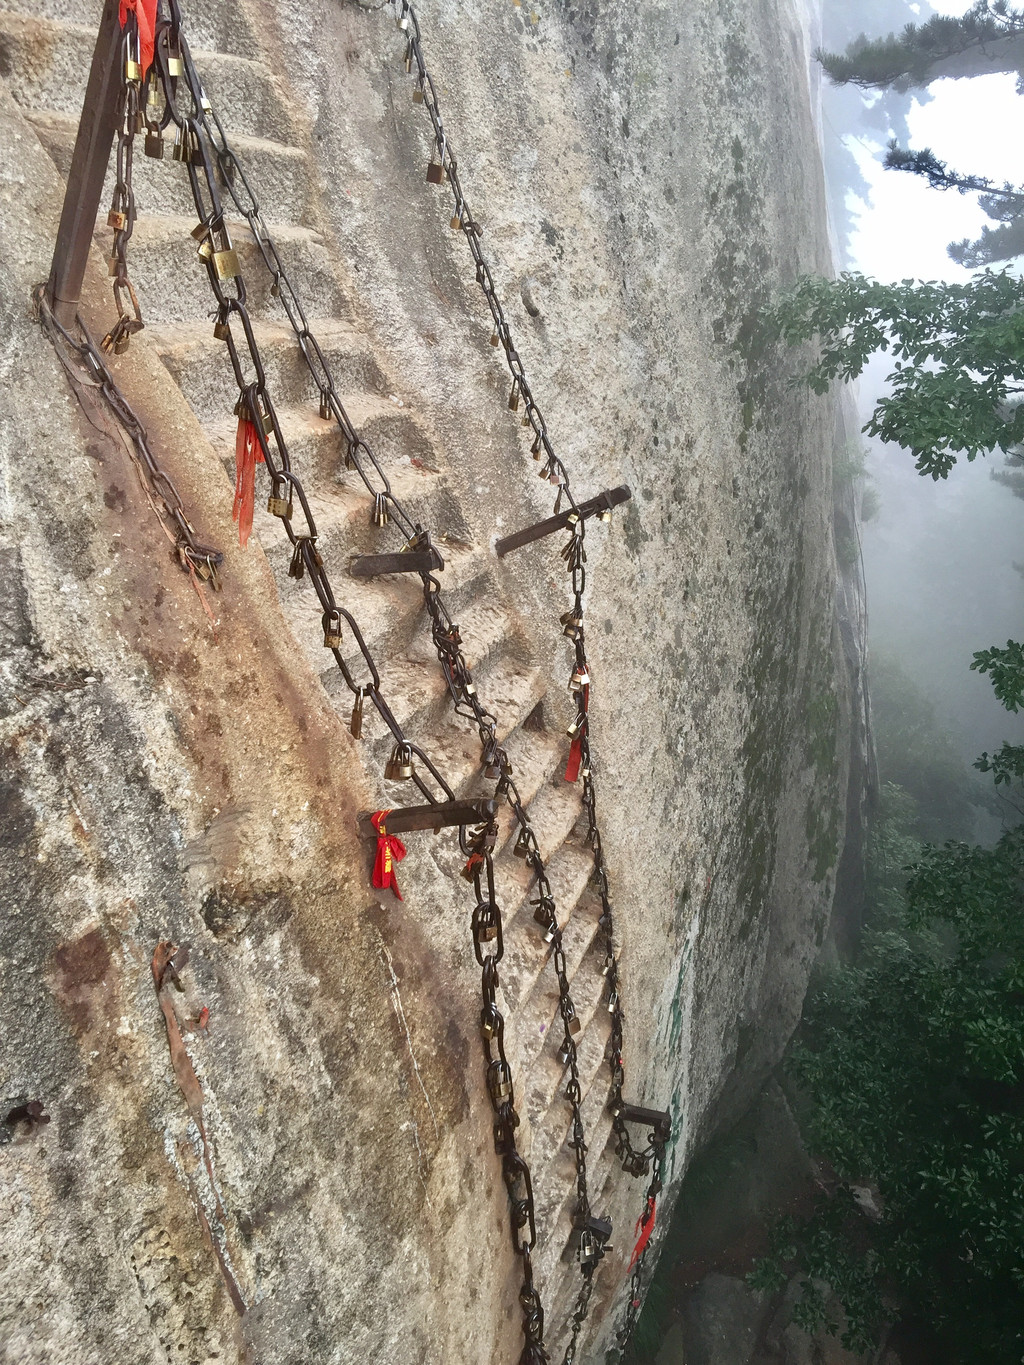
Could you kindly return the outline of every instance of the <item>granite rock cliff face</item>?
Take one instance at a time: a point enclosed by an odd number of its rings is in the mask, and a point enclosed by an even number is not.
[[[312,594],[287,576],[288,548],[267,516],[243,553],[230,525],[234,382],[211,322],[180,165],[140,160],[133,268],[148,326],[115,368],[204,537],[227,556],[214,627],[172,555],[115,428],[80,409],[30,310],[31,287],[46,275],[99,4],[0,0],[0,649],[0,904],[0,1119],[39,1099],[50,1122],[0,1124],[0,1360],[12,1363],[516,1361],[519,1349],[517,1286],[478,1041],[479,980],[468,929],[472,901],[453,836],[410,835],[401,903],[373,892],[353,816],[406,799],[381,777],[388,737],[371,721],[361,744],[348,736],[349,699],[325,665]],[[424,5],[424,40],[502,297],[561,453],[586,493],[629,482],[634,500],[588,539],[594,724],[603,830],[619,927],[631,1097],[673,1113],[672,1188],[709,1128],[741,1110],[787,1041],[830,916],[859,701],[839,622],[832,498],[833,405],[786,386],[782,359],[757,340],[755,307],[779,283],[830,264],[803,23],[785,0],[550,4],[536,22],[504,0]],[[601,1360],[619,1316],[641,1187],[619,1170],[608,1142],[605,999],[577,791],[563,782],[569,655],[555,622],[569,602],[555,543],[498,562],[492,537],[551,511],[515,418],[463,242],[448,230],[449,206],[423,176],[430,149],[390,11],[336,0],[221,0],[184,8],[200,70],[246,165],[353,414],[400,490],[445,540],[446,577],[481,692],[497,713],[552,870],[578,1012],[593,1201],[617,1226],[595,1296],[583,1358]],[[537,1265],[553,1347],[560,1346],[579,1278],[570,1256],[572,1164],[552,1020],[557,997],[519,859],[499,858],[509,1042],[540,1219]],[[333,430],[321,421],[279,308],[238,230],[277,406],[337,573],[353,549],[383,548]],[[383,684],[403,722],[464,792],[484,792],[473,735],[450,715],[416,587],[390,579],[346,597],[381,662]],[[149,966],[161,940],[192,946],[168,1029]],[[111,322],[101,230],[85,309],[99,336]]]

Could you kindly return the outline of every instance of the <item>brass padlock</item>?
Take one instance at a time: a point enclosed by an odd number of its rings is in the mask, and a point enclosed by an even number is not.
[[[108,262],[108,276],[115,277],[118,275],[120,267],[120,258],[116,253],[111,255]]]
[[[208,263],[213,258],[215,253],[212,242],[208,238],[200,243],[197,252],[198,256],[204,263]]]
[[[531,452],[534,460],[540,460],[544,453],[543,446],[542,436],[538,433],[531,445]]]
[[[580,1033],[582,1025],[579,1017],[574,1013],[569,1017],[568,1024],[569,1033],[574,1037]]]
[[[128,82],[137,82],[141,81],[142,75],[141,65],[135,60],[128,58],[125,64],[125,77]]]
[[[518,379],[514,379],[508,402],[509,410],[514,411],[518,410],[520,398],[520,387]]]
[[[422,83],[418,81],[414,89],[412,98],[414,103],[421,104],[424,102],[424,93]]]
[[[579,714],[567,728],[566,733],[568,737],[573,738],[580,731],[582,724],[582,718]]]
[[[128,221],[127,213],[112,209],[108,214],[108,226],[116,231],[122,231],[127,227]]]
[[[179,49],[175,48],[171,48],[168,53],[167,64],[168,75],[173,78],[181,77],[184,73],[184,65]]]
[[[213,333],[215,339],[222,341],[230,340],[231,334],[229,323],[226,319],[218,319],[214,326]]]
[[[568,684],[569,691],[580,692],[585,687],[589,686],[591,681],[588,671],[584,668],[577,666],[573,671]]]
[[[603,508],[599,514],[599,520],[604,523],[609,523],[612,519],[612,512],[611,508]]]
[[[363,688],[356,690],[350,722],[350,735],[357,740],[362,739],[363,707]]]
[[[172,150],[172,159],[178,162],[187,163],[191,157],[191,137],[189,131],[177,126]]]
[[[404,781],[412,778],[414,771],[411,751],[407,745],[399,742],[394,747],[385,767],[384,776],[387,781]]]
[[[336,612],[324,612],[322,619],[324,634],[324,647],[331,649],[340,649],[342,644],[342,619],[340,613]]]
[[[458,215],[454,215],[450,221],[450,226],[452,231],[459,231],[462,227],[462,218]]]
[[[327,421],[332,421],[334,416],[332,408],[327,394],[322,392],[319,407],[319,414],[321,419]]]
[[[387,525],[389,520],[387,506],[387,495],[382,492],[377,492],[374,497],[374,505],[372,515],[372,524],[376,527],[381,528]]]
[[[237,252],[232,248],[213,252],[212,258],[215,273],[218,279],[222,281],[237,278],[241,272]]]
[[[293,505],[290,496],[279,496],[275,490],[267,499],[267,512],[283,519],[291,519],[293,514]]]
[[[442,164],[432,160],[428,165],[426,176],[427,182],[433,184],[442,184],[446,179],[446,173]]]
[[[144,148],[145,155],[155,159],[164,159],[164,140],[162,134],[159,130],[148,130],[145,137]]]
[[[496,348],[500,345],[500,338],[499,334],[495,329],[490,338],[490,345]]]

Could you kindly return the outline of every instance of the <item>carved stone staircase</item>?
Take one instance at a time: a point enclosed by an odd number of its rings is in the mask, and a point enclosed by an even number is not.
[[[234,3],[221,0],[203,9],[189,36],[196,65],[260,200],[289,273],[329,359],[344,406],[384,466],[403,505],[433,531],[446,562],[443,580],[483,702],[496,715],[546,860],[559,909],[575,1003],[583,1026],[578,1039],[594,1208],[600,1212],[601,1183],[618,1164],[600,1159],[610,1135],[603,1062],[609,1027],[597,954],[592,952],[600,906],[589,887],[592,859],[575,832],[580,812],[579,792],[562,781],[565,735],[544,727],[544,684],[522,623],[505,599],[488,547],[474,544],[426,424],[393,390],[346,295],[318,219],[315,184],[307,152],[254,33]],[[232,223],[272,394],[294,464],[309,494],[326,563],[375,656],[386,664],[387,696],[403,726],[437,763],[457,794],[486,793],[479,776],[479,744],[471,726],[453,715],[429,636],[419,583],[396,576],[366,583],[347,577],[349,554],[396,547],[370,525],[371,500],[355,473],[345,471],[340,430],[319,418],[313,385],[244,222]],[[537,1258],[554,1344],[580,1282],[567,1253],[575,1177],[559,1045],[556,981],[529,905],[529,869],[505,847],[496,865],[505,918],[506,966],[502,973],[523,1123],[522,1145],[531,1162],[541,1239]],[[203,425],[230,475],[233,468],[236,388],[223,345],[212,337],[211,297],[189,233],[195,222],[185,174],[177,162],[145,158],[138,149],[135,184],[140,217],[130,247],[130,270],[142,303],[147,336]],[[0,73],[62,175],[67,173],[101,6],[100,0],[19,0],[0,0]],[[318,605],[308,585],[288,578],[289,546],[278,520],[257,515],[255,531],[272,565],[288,625],[347,723],[352,700],[322,644]],[[383,806],[392,801],[380,775],[391,744],[383,726],[368,714],[364,759]],[[102,214],[95,239],[106,254],[111,237]],[[508,844],[511,820],[502,815],[502,844]]]

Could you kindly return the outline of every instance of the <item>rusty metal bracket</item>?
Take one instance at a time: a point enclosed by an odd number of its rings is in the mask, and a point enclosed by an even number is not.
[[[497,814],[498,804],[495,800],[474,799],[393,809],[388,812],[385,823],[388,833],[398,834],[431,829],[436,831],[445,827],[475,825],[493,820]],[[371,813],[362,813],[358,818],[359,834],[365,838],[378,838],[378,832],[371,822]]]
[[[353,578],[371,578],[379,575],[399,573],[430,573],[444,570],[444,560],[433,546],[427,550],[409,550],[393,553],[352,556],[349,561],[348,572]]]
[[[117,125],[117,104],[122,75],[120,68],[121,30],[119,19],[119,0],[106,0],[99,28],[70,170],[47,290],[55,318],[65,327],[73,323],[81,297],[83,282],[106,173]]]
[[[495,545],[496,554],[500,557],[568,526],[579,519],[587,519],[593,516],[611,512],[612,508],[629,500],[632,495],[630,487],[624,485],[614,489],[605,491],[590,499],[578,504],[576,510],[569,509],[497,541]]]

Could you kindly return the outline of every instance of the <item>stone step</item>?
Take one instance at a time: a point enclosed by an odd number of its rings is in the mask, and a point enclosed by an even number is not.
[[[399,489],[400,475],[420,473],[430,482],[436,515],[414,498],[406,510],[414,522],[423,516],[444,557],[446,544],[465,545],[471,536],[455,501],[442,493],[443,484],[436,477],[439,462],[429,438],[410,411],[378,396],[350,393],[344,405],[351,421],[373,452],[404,508],[406,504]],[[368,500],[367,521],[373,501],[358,471],[345,469],[346,442],[338,424],[320,419],[318,407],[281,407],[270,390],[294,471],[306,487],[343,487]],[[233,457],[238,422],[232,413],[238,390],[230,387],[220,408],[211,410],[215,420],[203,418],[209,438],[225,459]],[[231,385],[235,383],[226,348],[222,348],[217,383]],[[389,550],[401,547],[390,542],[401,533],[396,529],[385,533]],[[415,480],[404,485],[407,496],[417,488]],[[377,477],[370,465],[371,478]]]
[[[200,7],[192,6],[184,18],[186,35],[193,48],[230,54],[258,61],[264,53],[261,44],[235,4],[215,3]],[[27,18],[46,19],[88,28],[94,36],[102,14],[103,0],[0,0],[0,12],[19,14]]]
[[[5,10],[0,12],[0,65],[14,100],[25,110],[45,110],[79,119],[96,37],[95,27]],[[268,65],[221,51],[193,50],[195,64],[205,89],[229,135],[239,133],[293,146],[299,139],[285,100],[279,93]]]
[[[556,1335],[567,1322],[582,1282],[575,1250],[576,1245],[573,1222],[577,1199],[572,1154],[568,1153],[563,1164],[549,1172],[543,1181],[534,1183],[536,1217],[545,1231],[534,1255],[535,1273],[541,1286],[546,1309],[554,1329],[549,1335],[549,1346],[555,1343]],[[603,1115],[592,1130],[594,1145],[588,1153],[588,1173],[596,1157],[604,1150],[612,1133],[610,1116]],[[616,1249],[633,1243],[633,1226],[617,1225],[613,1229],[612,1244]],[[599,1216],[604,1206],[591,1195],[591,1207]],[[559,1352],[551,1359],[561,1359],[561,1342]],[[619,1180],[629,1179],[619,1170]],[[642,1206],[638,1197],[637,1213]]]
[[[236,133],[231,141],[267,221],[308,225],[311,188],[310,169],[306,153],[292,146]],[[133,161],[133,187],[139,214],[196,217],[186,167],[171,158],[172,134],[168,130],[163,160],[144,155],[144,137],[136,137]],[[78,125],[78,115],[43,109],[28,111],[27,118],[63,177],[67,179]],[[102,196],[99,220],[104,223],[115,183],[116,155],[112,153]],[[223,190],[225,204],[231,206],[227,190]]]
[[[527,1007],[531,992],[548,969],[551,947],[545,944],[542,931],[533,919],[534,909],[530,900],[536,898],[528,866],[511,858],[496,870],[497,891],[504,909],[507,939],[506,956],[510,967],[505,984],[505,997],[511,1014]],[[547,861],[547,873],[556,903],[567,957],[567,971],[570,981],[596,929],[596,918],[576,916],[575,910],[587,887],[592,868],[589,850],[567,841]],[[549,976],[554,989],[555,978],[552,971]],[[542,1009],[537,1022],[545,1022]],[[581,934],[586,942],[578,943]]]
[[[195,412],[204,422],[232,409],[237,397],[237,385],[222,342],[213,337],[212,326],[199,328],[189,324],[160,324],[147,328],[148,337]],[[388,398],[388,385],[379,365],[367,349],[365,339],[349,323],[327,317],[317,322],[314,333],[333,375],[336,388],[347,410],[352,393],[367,396],[360,416],[364,422],[377,411],[372,402]],[[319,395],[289,322],[285,321],[255,319],[253,329],[266,373],[268,387],[277,408],[306,408],[317,417]]]
[[[550,1028],[550,1041],[529,1073],[524,1093],[524,1108],[530,1120],[532,1137],[531,1165],[539,1174],[566,1149],[571,1132],[571,1110],[564,1094],[569,1072],[559,1061],[557,1054],[563,1038],[561,1020],[556,1016]],[[600,1093],[594,1104],[603,1105],[609,1092],[607,1063],[605,1049],[610,1033],[610,1016],[599,1001],[590,1005],[586,1023],[576,1039],[581,1092],[586,1100],[595,1086]],[[588,1130],[587,1111],[584,1107],[584,1121]],[[588,1133],[588,1147],[592,1145]]]
[[[212,326],[215,298],[191,232],[196,223],[194,217],[156,215],[139,217],[129,245],[129,272],[138,294],[146,322],[194,322]],[[320,235],[306,228],[280,225],[274,228],[278,249],[294,286],[308,302],[308,315],[345,318],[348,307],[331,267],[329,254]],[[271,296],[271,279],[247,225],[240,220],[229,220],[229,230],[243,270],[249,309],[255,316],[264,311],[283,316],[280,301]],[[112,234],[103,219],[95,235],[96,246],[106,257],[110,253]],[[229,283],[226,292],[233,293],[234,286]]]

